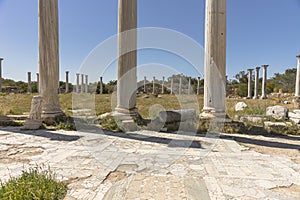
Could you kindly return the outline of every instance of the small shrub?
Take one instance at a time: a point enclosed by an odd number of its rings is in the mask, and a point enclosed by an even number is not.
[[[102,129],[103,127],[103,129],[115,132],[122,132],[122,131],[115,120],[112,116],[108,116],[104,118],[99,120],[99,122],[101,126]]]
[[[46,170],[42,167],[34,167],[36,168],[31,168],[27,171],[23,170],[21,177],[17,178],[11,178],[8,182],[4,183],[1,182],[0,191],[0,199],[5,200],[36,199],[51,199],[56,200],[63,199],[67,192],[67,188],[66,184],[62,182],[58,182],[55,180],[56,176],[49,168]]]

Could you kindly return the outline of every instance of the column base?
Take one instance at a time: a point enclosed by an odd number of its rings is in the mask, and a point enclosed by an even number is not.
[[[65,116],[65,114],[60,110],[56,110],[58,111],[42,111],[42,115],[41,115],[43,122],[47,125],[56,125],[58,121],[59,122],[62,121]]]
[[[139,130],[139,129],[137,125],[137,121],[140,120],[140,117],[138,113],[137,108],[128,109],[120,108],[115,108],[115,110],[112,115],[115,119],[120,129],[125,132],[135,131]]]
[[[259,99],[259,97],[258,96],[254,96],[253,99]]]
[[[267,96],[261,96],[261,99],[267,99]]]

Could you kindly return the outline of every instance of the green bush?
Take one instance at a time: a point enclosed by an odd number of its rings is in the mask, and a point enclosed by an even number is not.
[[[63,199],[67,192],[67,187],[65,183],[61,182],[57,182],[55,179],[55,173],[52,172],[49,167],[45,171],[44,167],[35,167],[28,170],[23,170],[21,177],[17,178],[12,178],[7,182],[3,184],[1,180],[0,193],[0,200],[41,200],[43,199],[48,200],[56,200]]]

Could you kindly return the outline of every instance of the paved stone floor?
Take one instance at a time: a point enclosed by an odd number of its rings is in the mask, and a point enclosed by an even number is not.
[[[40,131],[21,131],[16,128],[0,128],[0,177],[3,182],[11,176],[19,176],[24,168],[43,164],[48,165],[56,172],[59,179],[68,182],[69,190],[66,199],[168,199],[172,200],[181,199],[300,199],[300,166],[288,157],[258,153],[251,148],[240,145],[229,137],[219,137],[215,135],[203,135],[199,136],[141,131],[128,134],[104,132],[96,129],[83,132],[38,130]],[[300,151],[300,137],[294,137],[294,144],[290,147]],[[241,138],[245,137],[242,135],[234,135]]]

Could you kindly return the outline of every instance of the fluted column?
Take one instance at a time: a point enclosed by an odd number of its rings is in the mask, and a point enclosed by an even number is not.
[[[267,69],[268,65],[262,65],[263,71],[262,87],[262,94],[261,99],[266,99],[267,97],[266,92],[266,88],[267,74]]]
[[[258,94],[259,80],[259,73],[260,67],[256,67],[255,70],[255,84],[254,91],[254,95],[253,99],[258,99]]]
[[[213,116],[217,113],[221,114],[225,113],[226,86],[226,23],[226,0],[206,0],[206,6],[205,29],[205,52],[204,75],[204,104],[202,116],[207,117]]]
[[[63,114],[60,108],[59,100],[58,96],[59,82],[59,42],[58,19],[58,0],[38,0],[38,35],[39,57],[40,93],[43,99],[42,108],[42,117],[45,122],[49,124],[53,123],[58,119],[57,117]]]
[[[295,96],[298,97],[300,96],[300,55],[296,56],[297,58],[297,72],[296,76],[295,91]]]
[[[103,94],[103,77],[100,77],[100,89],[99,93],[102,94]]]
[[[76,73],[76,93],[79,93],[79,85],[80,79],[79,81],[80,77],[79,79],[80,75],[79,73]]]
[[[163,75],[162,82],[162,94],[164,94],[164,87],[165,77]]]
[[[137,67],[137,50],[136,52],[137,44],[137,34],[136,30],[137,26],[137,0],[119,0],[118,3],[118,71],[117,94],[117,105],[116,112],[128,115],[137,113],[136,106],[137,73],[136,65]]]
[[[2,92],[2,64],[3,58],[0,58],[0,92]]]
[[[252,98],[252,73],[253,69],[248,69],[248,93],[247,98]]]
[[[68,93],[69,91],[69,71],[64,72],[66,73],[66,77],[65,88],[65,93]]]
[[[31,84],[31,72],[28,72],[28,90],[27,91],[28,93],[32,93]]]

